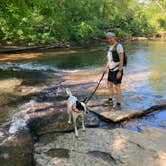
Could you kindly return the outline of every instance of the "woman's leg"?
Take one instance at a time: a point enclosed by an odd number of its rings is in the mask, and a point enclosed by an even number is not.
[[[114,91],[113,87],[113,83],[109,81],[107,81],[107,83],[109,94],[109,98],[112,99],[113,99]]]

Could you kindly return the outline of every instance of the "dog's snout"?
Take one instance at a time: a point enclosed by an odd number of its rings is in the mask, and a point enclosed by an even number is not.
[[[85,113],[88,114],[89,112],[89,110],[86,110]]]

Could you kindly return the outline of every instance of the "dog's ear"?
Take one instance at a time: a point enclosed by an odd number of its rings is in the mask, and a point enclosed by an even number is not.
[[[73,95],[72,94],[69,88],[65,88],[65,90],[67,94],[69,97]]]
[[[76,108],[79,110],[83,110],[84,112],[84,108],[82,104],[80,104],[82,103],[77,100],[76,103]]]
[[[86,96],[82,102],[85,103],[87,99],[87,98]]]

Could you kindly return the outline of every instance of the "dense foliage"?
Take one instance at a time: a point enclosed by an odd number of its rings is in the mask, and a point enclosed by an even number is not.
[[[145,0],[141,3],[140,1],[136,0],[29,0],[31,1],[23,0],[0,0],[0,35],[2,40],[8,40],[12,41],[16,43],[24,43],[28,45],[41,44],[55,43],[59,41],[70,41],[87,40],[99,38],[103,37],[105,31],[112,29],[120,36],[151,36],[157,31],[166,29],[166,0]]]

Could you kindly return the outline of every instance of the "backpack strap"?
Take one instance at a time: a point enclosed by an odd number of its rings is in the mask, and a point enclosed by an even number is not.
[[[127,57],[125,52],[125,48],[123,46],[123,53],[124,57],[123,62],[123,66],[127,66]],[[121,43],[117,42],[115,46],[114,45],[114,49],[115,47],[117,52],[117,45]],[[117,53],[118,55],[118,52]]]
[[[118,44],[120,44],[118,41],[114,46],[112,50],[116,49],[117,52],[117,48]]]
[[[111,52],[115,49],[118,47],[116,46],[120,43],[117,42],[112,49]],[[105,48],[106,52],[108,52],[110,48],[110,46],[109,45],[106,49]]]

